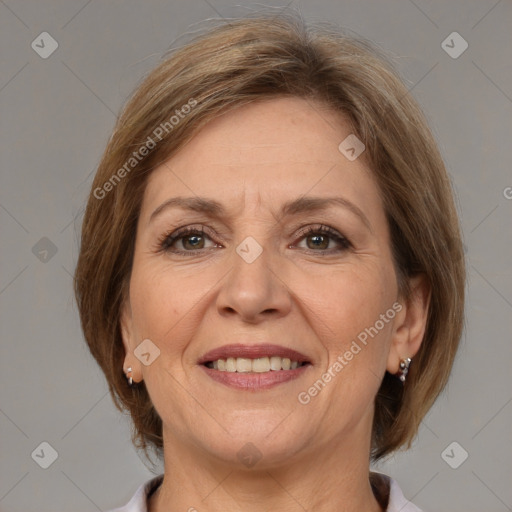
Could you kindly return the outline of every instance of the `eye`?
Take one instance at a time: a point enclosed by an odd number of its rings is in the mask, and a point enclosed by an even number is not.
[[[214,242],[203,226],[187,226],[178,229],[170,233],[165,233],[159,240],[157,246],[157,252],[167,252],[175,254],[185,255],[222,246]],[[332,228],[324,225],[318,225],[316,226],[309,226],[299,231],[300,242],[305,241],[306,245],[305,249],[310,252],[322,255],[336,253],[347,250],[352,246],[348,239]],[[207,244],[208,241],[212,243],[209,247]]]
[[[351,244],[348,239],[329,226],[321,225],[316,226],[310,226],[300,231],[299,233],[301,241],[305,241],[307,250],[318,253],[329,253],[344,251],[350,248]],[[335,246],[335,247],[329,247],[333,241]]]
[[[205,246],[206,240],[211,240],[210,236],[205,231],[203,225],[199,228],[192,226],[181,228],[171,233],[164,234],[160,239],[158,243],[158,250],[165,252],[170,252],[180,254],[184,254],[210,248]],[[214,244],[213,247],[219,247],[219,244]]]

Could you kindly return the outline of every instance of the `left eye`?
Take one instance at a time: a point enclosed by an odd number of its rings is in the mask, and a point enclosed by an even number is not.
[[[346,238],[327,226],[322,226],[317,228],[313,227],[307,229],[301,233],[301,241],[306,241],[307,250],[312,250],[319,253],[318,249],[321,249],[320,253],[330,249],[329,245],[331,241],[334,241],[337,246],[343,250],[350,248],[350,243]],[[335,247],[331,249],[337,250]]]
[[[331,241],[331,237],[328,235],[318,233],[320,234],[308,235],[302,239],[307,241],[306,244],[308,249],[328,249],[329,243]]]

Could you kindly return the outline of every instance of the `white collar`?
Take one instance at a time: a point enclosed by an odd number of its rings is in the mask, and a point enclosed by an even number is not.
[[[140,485],[131,499],[125,506],[107,512],[148,512],[147,505],[148,495],[161,484],[164,475],[158,475]],[[381,474],[376,474],[389,484],[389,495],[388,506],[385,512],[422,512],[420,509],[406,499],[396,481],[388,476]]]

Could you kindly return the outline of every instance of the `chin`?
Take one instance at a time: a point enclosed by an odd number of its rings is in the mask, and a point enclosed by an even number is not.
[[[223,425],[229,433],[223,431],[221,435],[214,438],[210,437],[206,443],[202,440],[204,449],[217,459],[221,460],[229,465],[235,465],[240,469],[253,469],[261,470],[286,464],[291,463],[298,453],[310,447],[310,441],[318,429],[313,425],[304,423],[300,425],[290,421],[290,411],[284,411],[279,415],[262,415],[260,411],[256,411],[252,414],[245,410],[237,419]]]

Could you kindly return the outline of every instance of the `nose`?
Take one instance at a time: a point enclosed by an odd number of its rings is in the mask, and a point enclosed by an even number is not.
[[[291,309],[292,297],[288,285],[279,273],[279,256],[271,257],[269,250],[264,249],[253,261],[254,251],[259,252],[259,245],[253,240],[246,246],[243,242],[233,254],[233,264],[225,279],[217,297],[217,308],[219,313],[224,316],[239,316],[242,321],[249,323],[257,323],[272,318],[276,319],[287,315]]]

